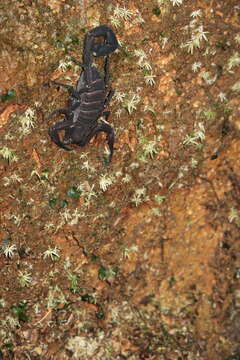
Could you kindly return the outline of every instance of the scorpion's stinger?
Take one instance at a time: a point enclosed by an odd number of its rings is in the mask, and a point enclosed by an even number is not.
[[[95,37],[104,37],[105,42],[104,43],[100,42],[97,42],[93,43],[93,45],[91,49],[92,50],[92,54],[97,57],[101,56],[105,56],[108,55],[117,49],[119,46],[116,36],[112,29],[109,26],[105,25],[101,25],[93,29],[88,32],[89,35]]]

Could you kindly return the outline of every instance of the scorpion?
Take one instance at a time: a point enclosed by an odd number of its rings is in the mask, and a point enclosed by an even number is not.
[[[49,135],[54,143],[60,147],[68,151],[73,149],[65,145],[75,144],[81,147],[85,145],[99,132],[105,132],[107,135],[107,142],[109,149],[109,163],[111,162],[114,148],[114,131],[107,121],[111,111],[104,111],[114,94],[114,90],[109,88],[109,54],[116,50],[119,45],[116,37],[112,29],[106,25],[101,25],[89,31],[85,36],[84,41],[83,64],[74,58],[70,59],[82,68],[80,76],[75,87],[56,81],[51,81],[52,84],[63,87],[68,90],[69,96],[67,108],[57,109],[49,114],[48,119],[57,114],[63,114],[65,119],[57,123],[49,128]],[[101,77],[97,69],[93,64],[94,57],[99,57],[105,55],[104,66],[104,78]],[[61,140],[58,131],[64,130],[63,140]],[[105,121],[99,120],[101,116],[105,117]],[[101,37],[104,41],[95,41]]]

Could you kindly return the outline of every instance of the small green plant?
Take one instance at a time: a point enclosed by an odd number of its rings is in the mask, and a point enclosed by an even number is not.
[[[2,95],[0,99],[1,99],[1,102],[4,102],[12,99],[16,97],[16,91],[14,89],[10,89],[3,95]]]
[[[143,145],[143,149],[142,147],[143,153],[143,157],[146,158],[148,157],[153,158],[154,155],[158,153],[159,149],[157,148],[157,144],[155,140],[151,140],[153,141],[149,141],[144,144]]]
[[[126,175],[122,178],[122,182],[128,184],[126,183],[130,183],[132,179],[131,175],[127,174],[124,174]]]
[[[97,197],[97,193],[94,190],[95,185],[94,183],[91,187],[90,184],[87,182],[78,185],[77,190],[81,192],[82,196],[84,196],[85,205],[88,206],[89,206],[92,199]]]
[[[18,273],[19,277],[18,280],[20,284],[22,287],[26,287],[30,286],[31,282],[32,282],[32,278],[31,274],[26,271],[19,271]]]
[[[28,108],[24,113],[21,117],[20,115],[19,121],[21,126],[19,127],[19,131],[23,136],[29,134],[31,130],[31,129],[35,127],[36,115],[35,110]]]
[[[195,62],[192,64],[192,68],[193,72],[196,72],[201,68],[202,64],[201,62]]]
[[[198,163],[198,161],[196,159],[192,158],[191,161],[191,166],[192,168],[196,168],[196,167]]]
[[[7,246],[3,247],[3,252],[5,256],[5,257],[9,258],[13,258],[17,251],[17,246],[14,244],[10,245],[9,243]]]
[[[199,49],[203,40],[208,41],[207,36],[205,36],[209,33],[203,29],[203,25],[200,25],[200,26],[196,28],[194,27],[192,30],[192,32],[191,39],[184,44],[183,43],[182,48],[186,48],[189,53],[193,54],[194,50],[194,49],[198,48]]]
[[[213,76],[211,76],[210,72],[206,71],[202,73],[201,76],[205,82],[209,85],[212,85],[217,79],[218,75],[216,74]]]
[[[50,289],[46,301],[47,299],[47,307],[49,308],[58,306],[59,304],[62,305],[67,305],[67,303],[68,303],[65,295],[61,289],[58,285],[54,286],[55,287]]]
[[[65,58],[65,59],[60,60],[59,63],[58,70],[63,71],[61,72],[66,72],[68,70],[72,68],[73,64],[72,60],[71,60],[70,56],[67,55]]]
[[[143,51],[145,50],[139,49],[138,49],[134,51],[134,55],[139,58],[137,63],[139,67],[145,70],[150,70],[148,71],[152,70],[152,66],[150,64],[147,60],[147,54]]]
[[[64,211],[60,213],[61,222],[57,228],[58,229],[62,227],[66,222],[71,226],[76,225],[79,221],[79,219],[84,217],[85,216],[84,212],[81,212],[80,209],[76,208],[71,214],[70,209],[64,209]]]
[[[157,140],[149,140],[145,138],[142,137],[140,140],[141,146],[141,150],[138,154],[138,159],[144,162],[147,162],[149,158],[153,159],[154,155],[156,155],[159,151],[159,149],[157,145]]]
[[[215,119],[216,115],[216,114],[217,113],[212,110],[206,110],[208,111],[203,111],[203,115],[205,116],[207,120],[211,121]]]
[[[18,215],[10,213],[9,215],[9,213],[4,215],[7,219],[14,221],[12,222],[18,226],[20,226],[22,220],[24,219],[25,215],[26,214],[19,215],[18,213]]]
[[[73,186],[74,187],[70,187],[67,191],[67,195],[72,198],[79,198],[80,194],[77,189],[77,187]]]
[[[232,90],[236,92],[240,92],[240,81],[237,81],[231,88]]]
[[[15,155],[15,151],[5,146],[0,148],[0,154],[3,158],[9,162],[9,163],[18,161],[18,157]]]
[[[107,268],[103,266],[101,266],[98,272],[98,276],[100,280],[106,280],[111,277],[112,279],[112,277],[116,277],[117,273],[118,273],[118,269],[116,268]]]
[[[202,10],[200,9],[194,11],[189,15],[193,18],[198,18],[202,16]]]
[[[232,223],[238,221],[239,221],[239,216],[238,212],[235,208],[231,208],[230,213],[228,217],[229,222]]]
[[[219,101],[220,100],[222,102],[227,101],[227,98],[225,93],[221,92],[218,94]]]
[[[15,329],[20,327],[20,325],[19,320],[15,317],[11,315],[8,315],[7,317],[6,315],[5,322],[7,325],[8,326],[12,329]]]
[[[235,52],[235,54],[229,58],[227,67],[230,72],[232,69],[233,68],[240,65],[240,56],[238,52]]]
[[[169,3],[169,0],[157,0],[158,3],[160,7],[161,7]]]
[[[162,196],[158,194],[157,193],[154,197],[156,202],[160,205],[162,203],[166,200],[166,196]]]
[[[121,109],[118,109],[115,113],[116,117],[119,118],[122,116],[124,110],[120,108]]]
[[[149,74],[144,75],[144,80],[147,86],[148,85],[152,86],[156,83],[155,82],[154,78],[156,78],[156,74],[155,76],[151,71]]]
[[[5,187],[11,185],[9,184],[20,183],[24,180],[21,177],[14,173],[15,174],[9,175],[11,176],[5,177],[3,179],[3,184]]]
[[[164,49],[169,40],[169,38],[165,36],[161,37],[160,36],[160,41],[162,44],[162,49]]]
[[[75,294],[80,292],[80,288],[78,284],[79,276],[75,274],[68,273],[67,277],[70,282],[70,291]]]
[[[105,314],[103,308],[103,307],[98,305],[98,309],[96,313],[95,314],[96,318],[100,319],[101,320],[105,318]]]
[[[141,101],[141,97],[137,94],[131,94],[133,95],[129,96],[126,97],[124,102],[123,105],[126,109],[130,115],[131,115],[133,111],[137,109],[137,104]]]
[[[37,176],[35,177],[39,178],[37,179],[43,183],[46,182],[50,181],[49,180],[49,171],[46,169],[42,170],[42,172],[40,173],[36,170],[34,170],[32,171],[30,176],[31,178],[35,175]]]
[[[104,338],[104,334],[103,334],[99,336],[101,337],[96,339],[88,338],[85,336],[80,336],[70,337],[67,344],[66,343],[66,348],[72,352],[74,360],[75,359],[87,359],[96,358],[96,355],[98,351],[99,347],[102,342]]]
[[[57,247],[56,245],[54,248],[53,248],[49,246],[48,250],[46,250],[43,254],[43,258],[45,259],[50,257],[53,261],[57,260],[60,256],[60,251]]]
[[[113,184],[113,178],[112,176],[108,174],[103,174],[105,175],[101,175],[99,182],[100,189],[104,192],[106,191],[109,186]]]
[[[123,259],[129,259],[130,257],[130,253],[134,252],[138,252],[138,246],[134,245],[129,248],[125,247],[122,252],[122,255]]]
[[[116,91],[114,95],[114,99],[118,102],[121,103],[123,102],[125,97],[126,97],[126,93],[120,92],[121,91]]]
[[[156,115],[156,110],[155,112],[154,106],[147,104],[144,106],[144,112],[149,112],[154,115]],[[158,130],[162,130],[161,125],[156,125],[156,127]]]
[[[235,36],[234,40],[239,44],[240,44],[240,33],[239,33]]]
[[[84,302],[86,302],[90,304],[96,304],[97,301],[96,300],[95,296],[90,294],[85,294],[81,296],[81,300]]]
[[[156,208],[155,207],[151,208],[151,210],[152,214],[156,216],[160,216],[161,214],[161,212],[159,208]]]
[[[6,301],[2,298],[0,298],[0,308],[4,308],[6,305]]]
[[[81,165],[81,169],[86,170],[88,171],[86,172],[90,172],[93,173],[97,170],[91,165],[90,165],[88,160],[87,160]]]
[[[131,20],[131,19],[134,14],[133,12],[125,7],[120,7],[117,5],[114,9],[113,14],[114,15],[110,16],[110,21],[113,26],[118,27],[120,26],[122,20],[123,21],[127,21]]]
[[[194,134],[188,135],[186,136],[183,142],[183,145],[193,145],[197,147],[202,147],[202,143],[205,139],[205,131],[204,124],[200,122],[199,124],[198,122],[198,129],[197,129],[192,133]]]
[[[23,302],[21,302],[16,305],[13,305],[11,309],[12,309],[13,314],[17,319],[20,322],[28,322],[29,320],[29,318],[26,313],[28,309],[27,304]]]
[[[170,0],[173,6],[178,6],[182,5],[183,1],[184,0]]]
[[[148,201],[149,199],[149,198],[146,194],[146,188],[138,188],[140,189],[136,189],[131,199],[131,200],[135,205],[136,207],[142,203]]]
[[[50,198],[48,201],[49,206],[53,209],[56,207],[58,200],[55,198]]]

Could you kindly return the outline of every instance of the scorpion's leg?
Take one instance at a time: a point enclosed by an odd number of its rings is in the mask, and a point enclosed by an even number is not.
[[[108,120],[109,114],[110,116],[110,111],[106,111],[102,113],[102,117],[103,115],[105,118],[106,123]]]
[[[105,73],[104,78],[105,86],[108,87],[110,75],[109,66],[109,56],[106,56],[104,64],[104,69]]]
[[[49,135],[54,143],[60,147],[64,149],[70,151],[74,149],[69,148],[61,141],[59,136],[58,131],[67,129],[72,125],[72,121],[71,121],[68,119],[67,119],[55,124],[49,128]]]
[[[108,94],[105,101],[104,106],[104,108],[108,106],[115,92],[115,91],[111,89]]]
[[[47,116],[47,120],[49,120],[53,115],[58,114],[63,114],[67,116],[69,115],[69,110],[67,109],[57,109],[53,111]]]
[[[87,144],[92,138],[100,132],[104,132],[107,133],[107,141],[109,148],[110,152],[109,159],[109,164],[111,161],[113,153],[114,137],[114,131],[112,127],[107,123],[103,121],[100,121],[94,129],[92,129],[91,133],[87,136],[86,136],[84,140],[81,140],[81,142],[75,142],[73,143],[79,146],[83,146]],[[107,112],[103,112],[103,116],[105,116],[106,120],[107,120],[110,113],[108,110]],[[77,128],[76,131],[78,131]]]
[[[69,94],[70,95],[78,99],[79,99],[81,94],[87,91],[89,89],[86,87],[81,89],[77,91],[78,90],[75,90],[73,86],[69,85],[59,82],[55,81],[51,81],[52,84],[59,86],[61,86],[67,89]]]
[[[97,134],[99,132],[103,132],[107,133],[107,141],[109,148],[110,152],[109,157],[109,163],[111,162],[113,154],[114,147],[114,138],[115,140],[114,132],[113,128],[107,123],[103,121],[100,121],[96,129],[95,130],[95,134]],[[109,112],[104,112],[103,115],[105,116],[106,120],[108,119],[110,112],[108,111]]]
[[[111,53],[117,49],[119,45],[115,35],[112,29],[106,25],[101,25],[97,27],[91,30],[90,30],[88,34],[93,36],[96,37],[104,37],[105,41],[105,43],[97,42],[94,43],[91,49],[94,56],[105,56]]]
[[[107,89],[107,87],[108,87],[110,75],[109,70],[109,56],[106,56],[104,67],[105,72],[104,81]],[[108,94],[105,101],[104,106],[105,108],[110,102],[110,101],[112,98],[115,92],[115,91],[111,89]]]

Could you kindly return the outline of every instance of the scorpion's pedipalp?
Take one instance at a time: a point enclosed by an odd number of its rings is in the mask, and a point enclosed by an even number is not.
[[[57,123],[51,127],[49,129],[48,133],[54,143],[60,147],[64,149],[70,151],[74,149],[69,148],[61,141],[59,136],[58,131],[66,129],[71,125],[71,122],[68,120],[64,120],[64,121]]]
[[[96,42],[92,45],[92,49],[91,49],[94,56],[98,57],[100,56],[104,56],[108,55],[117,49],[119,46],[116,36],[112,29],[109,26],[105,25],[101,25],[97,27],[91,30],[90,30],[88,34],[92,35],[94,37],[103,37],[105,41],[104,43],[100,42]]]

